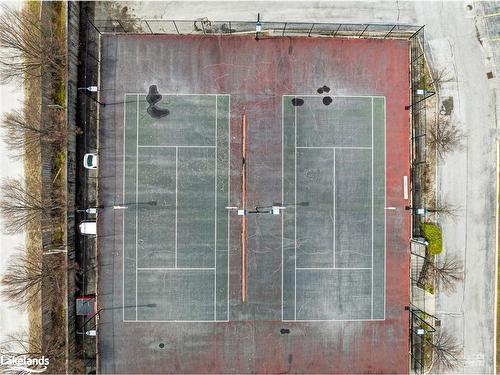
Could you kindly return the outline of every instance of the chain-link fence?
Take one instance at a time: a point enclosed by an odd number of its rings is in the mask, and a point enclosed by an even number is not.
[[[435,94],[428,79],[429,75],[425,58],[425,37],[424,30],[422,29],[410,38],[410,105],[406,108],[410,110],[411,126],[411,223],[411,234],[413,238],[421,238],[411,244],[410,267],[410,315],[409,322],[410,328],[409,332],[410,342],[410,362],[412,373],[421,374],[428,370],[430,351],[429,344],[432,340],[432,336],[440,322],[434,316],[429,314],[430,307],[428,298],[432,295],[430,289],[434,287],[429,281],[429,260],[426,255],[425,246],[420,240],[422,240],[421,224],[424,218],[418,209],[426,207],[425,194],[427,159],[426,128],[426,100]]]
[[[295,22],[259,22],[260,32],[256,34],[256,22],[242,21],[212,21],[207,19],[189,20],[169,20],[130,18],[115,19],[109,18],[107,19],[97,19],[92,21],[94,27],[101,33],[165,34],[190,35],[234,35],[255,34],[259,37],[286,36],[314,36],[337,37],[374,38],[409,39],[418,33],[423,27],[414,25],[374,24],[321,23]]]
[[[426,81],[427,71],[424,48],[424,30],[422,29],[410,38],[411,45],[410,62],[410,82],[411,104],[406,108],[410,110],[411,120],[411,192],[412,232],[412,236],[416,237],[422,235],[420,225],[423,219],[423,215],[419,215],[417,208],[425,208],[424,193],[427,151],[426,144],[426,105],[425,100],[434,95],[434,91],[429,87],[430,83]]]
[[[433,336],[436,331],[436,327],[440,324],[439,320],[434,316],[427,313],[414,305],[410,304],[409,308],[410,318],[410,351],[411,355],[410,359],[411,369],[414,374],[423,374],[427,372],[431,366],[432,358],[432,344]]]
[[[425,362],[424,357],[424,342],[421,336],[417,334],[420,324],[419,320],[414,317],[411,309],[419,308],[425,311],[425,290],[423,286],[423,282],[425,278],[425,267],[426,263],[425,254],[425,247],[417,243],[411,243],[410,268],[410,298],[411,304],[409,322],[410,354],[411,369],[412,369],[414,373],[419,374],[423,372]]]
[[[366,38],[389,39],[404,39],[410,41],[410,102],[406,110],[410,110],[411,122],[411,201],[412,223],[411,232],[413,237],[421,237],[420,226],[422,218],[414,208],[425,207],[424,196],[424,186],[426,155],[426,124],[425,99],[433,95],[429,90],[425,81],[426,71],[424,48],[424,33],[423,26],[409,25],[379,24],[312,23],[290,22],[260,22],[260,31],[256,33],[256,22],[238,21],[211,21],[207,19],[189,20],[153,20],[124,17],[120,19],[96,19],[86,16],[87,43],[82,53],[85,63],[84,85],[91,85],[96,81],[94,76],[99,66],[97,54],[99,40],[98,34],[112,33],[117,34],[163,34],[186,35],[250,35],[260,38],[267,38],[289,36]],[[420,334],[421,327],[434,329],[434,320],[429,324],[430,315],[425,312],[425,290],[422,286],[421,274],[425,269],[425,258],[411,256],[412,261],[410,272],[411,296],[409,308],[409,327],[412,371],[419,374],[424,372],[425,359],[424,355],[425,337]],[[85,127],[94,121],[92,108],[96,107],[95,98],[85,97],[82,112]]]

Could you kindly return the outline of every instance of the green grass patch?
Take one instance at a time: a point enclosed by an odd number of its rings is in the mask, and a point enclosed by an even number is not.
[[[33,14],[38,15],[40,14],[41,6],[41,2],[39,1],[26,1],[24,10],[25,9],[29,12]]]
[[[420,328],[421,328],[425,329],[426,332],[430,332],[432,329],[430,325],[426,322],[427,315],[425,312],[421,311],[420,313],[419,311],[419,316],[421,320],[422,320],[420,324]]]
[[[66,9],[64,3],[60,1],[55,1],[51,3],[52,13],[52,19],[53,27],[58,35],[63,36],[65,35],[66,15]],[[54,103],[62,106],[66,106],[66,87],[64,77],[59,77],[54,77],[55,80],[54,85],[54,92],[53,97]]]
[[[422,223],[421,226],[422,231],[425,238],[429,243],[427,247],[427,252],[432,255],[439,255],[442,251],[442,231],[440,227],[436,224],[430,223]]]
[[[54,233],[53,242],[56,244],[62,244],[63,242],[64,231],[63,228],[59,227],[54,231]]]
[[[61,151],[57,153],[56,156],[54,163],[55,168],[58,169],[63,167],[65,162],[65,153],[62,151]]]
[[[431,294],[434,294],[434,289],[433,285],[429,284],[425,284],[424,287],[425,290]]]
[[[65,106],[66,102],[66,97],[65,84],[63,81],[59,81],[57,85],[56,89],[54,93],[54,103],[59,105],[61,106]]]
[[[65,7],[63,2],[61,1],[53,1],[52,4],[52,8],[54,12],[53,20],[56,27],[57,32],[61,34],[58,35],[64,35],[65,29]]]

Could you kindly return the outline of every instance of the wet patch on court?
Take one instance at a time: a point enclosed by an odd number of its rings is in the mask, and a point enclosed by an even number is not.
[[[160,119],[170,114],[169,110],[165,108],[161,108],[156,105],[158,103],[162,100],[162,95],[159,93],[156,85],[151,85],[149,89],[149,93],[146,97],[146,101],[150,104],[147,109],[147,113],[153,118]]]

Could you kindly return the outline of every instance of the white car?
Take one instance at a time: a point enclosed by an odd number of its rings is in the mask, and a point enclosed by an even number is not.
[[[85,168],[90,169],[97,169],[98,163],[98,158],[97,154],[93,153],[86,153],[84,156],[83,163]]]
[[[79,230],[81,234],[86,235],[96,235],[97,231],[96,225],[96,221],[94,220],[85,220],[79,223]]]

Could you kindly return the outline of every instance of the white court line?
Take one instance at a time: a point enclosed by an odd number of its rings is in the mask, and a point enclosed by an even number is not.
[[[136,231],[135,234],[135,245],[136,249],[135,253],[136,265],[135,263],[136,271],[136,288],[135,292],[136,296],[136,305],[138,305],[138,271],[137,273],[138,259],[138,211],[137,205],[138,199],[138,186],[139,182],[138,175],[138,160],[139,156],[138,152],[139,132],[139,98],[137,95],[136,122],[136,182],[135,180],[136,186],[136,191],[135,220]],[[136,306],[136,321],[138,318],[138,310]]]
[[[228,96],[228,183],[227,202],[227,206],[230,206],[230,195],[231,187],[230,183],[231,175],[230,171],[231,159],[231,135],[230,131],[231,127],[230,115],[231,113],[230,96]],[[227,214],[227,222],[228,220],[227,229],[227,320],[229,320],[229,310],[230,306],[229,299],[230,274],[230,213],[228,209]]]
[[[216,96],[214,95],[221,96],[226,96],[230,97],[230,94],[212,93],[164,93],[161,95],[168,96]],[[138,93],[129,92],[126,94],[132,95],[147,96],[147,93],[142,92]]]
[[[386,97],[383,98],[384,102],[384,207],[387,207],[387,177],[386,175],[387,171],[387,151],[386,128]],[[384,295],[384,321],[386,316],[386,281],[387,277],[386,258],[387,253],[386,249],[387,245],[386,246],[387,240],[387,211],[384,210],[384,291],[383,289]]]
[[[298,267],[295,269],[300,270],[315,270],[319,271],[326,270],[372,270],[372,268],[361,267],[359,268],[353,267],[355,268],[343,267]]]
[[[137,128],[136,151],[136,203],[138,200],[138,148],[152,148],[156,147],[161,148],[176,148],[176,153],[179,148],[215,148],[217,153],[217,146],[197,145],[174,145],[170,146],[152,145],[138,145],[138,138],[139,116],[139,95],[147,95],[143,93],[126,93],[125,96],[130,95],[137,95]],[[230,133],[230,95],[226,94],[164,94],[167,96],[179,96],[183,95],[190,96],[197,96],[201,95],[212,96],[216,96],[216,133],[217,129],[218,114],[217,101],[218,96],[227,96],[229,101],[228,116],[228,206],[230,201]],[[216,268],[142,268],[137,267],[138,251],[138,246],[137,241],[138,229],[137,210],[136,213],[136,305],[138,300],[137,279],[138,270],[197,270],[202,271],[206,270],[215,271],[214,280],[216,280]],[[123,319],[123,322],[171,322],[184,323],[207,322],[228,322],[229,320],[161,320],[137,320],[137,310],[136,308],[136,320],[127,320]],[[230,240],[229,236],[230,232],[230,216],[228,211],[228,248],[227,252],[228,256],[227,295],[228,317],[229,319],[229,309],[230,261],[230,254],[229,250]],[[216,314],[216,285],[214,285],[214,314]],[[125,260],[123,260],[123,290],[125,290],[125,274],[124,270],[125,266]],[[124,131],[124,169],[123,173],[125,177],[125,128]],[[177,209],[177,176],[176,178],[176,211]],[[125,305],[125,293],[123,293],[123,305]],[[123,242],[125,230],[123,220]],[[217,183],[217,174],[215,177],[215,183]],[[125,181],[122,188],[125,190]],[[177,172],[177,159],[176,161],[176,174]],[[215,263],[216,261],[216,248],[215,250]],[[125,105],[124,107],[124,119],[125,117]],[[217,167],[217,155],[216,157],[216,169]],[[217,201],[217,193],[214,200]],[[217,220],[215,220],[215,228],[217,224]],[[125,316],[125,312],[123,312],[123,317]],[[217,140],[217,132],[216,134],[216,142]],[[176,227],[177,225],[177,217],[176,219]]]
[[[298,107],[294,106],[294,129],[295,133],[294,142],[295,142],[294,147],[294,153],[295,167],[294,171],[295,175],[294,182],[294,246],[295,250],[294,263],[294,319],[296,319],[297,291],[297,282],[296,278],[297,264],[297,224],[296,226],[297,220],[297,125],[297,108]]]
[[[372,96],[352,95],[335,95],[315,94],[296,94],[292,95],[283,95],[283,97],[293,97],[297,98],[298,97],[314,97],[321,98],[327,96],[331,97],[332,98],[364,98],[368,99],[379,98],[386,98],[383,96]]]
[[[125,306],[125,212],[123,212],[122,217],[122,278],[122,306]],[[125,103],[123,111],[124,111],[123,116],[124,121],[123,132],[123,180],[122,203],[124,206],[125,198],[125,181],[126,161],[125,157],[126,151],[126,146],[125,148],[126,140],[126,110],[127,106]],[[122,316],[123,314],[122,320],[125,321],[125,309],[122,309]],[[127,94],[124,94],[124,102],[127,103]]]
[[[229,322],[229,320],[124,320],[124,323],[225,323]]]
[[[214,246],[214,321],[217,317],[217,168],[218,150],[217,146],[218,138],[218,104],[217,95],[215,95],[215,146],[215,162],[214,185]]]
[[[372,147],[354,146],[298,146],[295,148],[300,149],[372,149]]]
[[[336,169],[335,165],[336,159],[336,155],[335,148],[333,148],[333,202],[333,248],[332,246],[333,252],[333,268],[335,268],[336,264]]]
[[[283,322],[291,322],[289,323],[296,322],[312,323],[319,322],[355,322],[376,321],[384,321],[384,319],[314,319],[310,320],[300,319],[295,319],[293,320],[283,320]]]
[[[212,271],[216,269],[212,267],[210,268],[203,268],[195,267],[191,268],[187,267],[174,267],[176,268],[170,267],[140,267],[136,270],[143,271],[151,271],[155,270],[156,271],[184,271],[188,270],[199,271]]]
[[[372,146],[371,155],[371,209],[372,213],[371,228],[371,238],[372,236],[371,243],[371,266],[372,270],[371,275],[372,280],[371,285],[371,318],[373,318],[373,300],[374,298],[373,293],[374,287],[373,289],[374,275],[373,267],[374,261],[373,262],[374,250],[374,210],[373,206],[374,202],[374,153],[373,149],[374,139],[373,140],[374,135],[374,131],[373,127],[374,125],[373,114],[374,109],[373,104],[373,97],[371,100],[371,142]]]
[[[281,237],[282,241],[281,252],[282,257],[281,262],[282,267],[281,268],[281,320],[285,319],[284,318],[284,289],[283,291],[284,285],[284,212],[281,216],[282,221],[281,226],[281,232],[282,230]],[[282,197],[281,201],[284,205],[284,99],[282,96],[282,101],[281,105],[282,109],[282,126],[281,130],[282,140],[281,144],[282,158]]]
[[[174,238],[175,244],[175,268],[179,267],[178,266],[178,147],[176,147],[175,150],[175,234]]]
[[[321,146],[316,147],[312,146],[295,146],[295,149],[302,148],[356,149],[366,149],[371,150],[372,154],[372,250],[372,268],[356,268],[360,270],[372,270],[371,319],[345,319],[317,320],[300,320],[296,319],[296,273],[297,269],[310,269],[314,270],[316,268],[297,268],[295,264],[295,313],[294,320],[283,320],[283,310],[284,306],[283,293],[283,274],[282,277],[282,322],[317,322],[370,321],[384,321],[386,313],[386,283],[387,279],[386,264],[386,259],[387,255],[386,248],[387,236],[385,232],[387,227],[387,213],[384,212],[384,319],[373,319],[373,263],[374,241],[373,243],[374,233],[373,229],[374,221],[374,209],[373,205],[374,187],[373,169],[374,160],[373,155],[374,151],[373,146],[373,135],[374,131],[373,126],[374,121],[373,98],[383,98],[384,102],[384,195],[384,207],[387,207],[387,175],[386,177],[387,165],[386,132],[386,98],[382,96],[332,96],[330,97],[349,98],[371,98],[372,110],[372,147],[349,147]],[[284,97],[296,98],[300,96],[307,97],[322,97],[326,95],[299,95],[283,95],[282,106],[282,200],[284,200]],[[284,225],[282,216],[282,270],[284,271],[283,253],[284,239]],[[296,254],[296,214],[295,217],[295,263],[297,259]],[[295,132],[297,132],[297,111],[295,106]],[[349,268],[318,268],[318,270],[344,269],[349,270]],[[296,160],[296,150],[295,153],[295,182],[297,173]],[[295,204],[296,202],[296,182],[295,184]],[[297,138],[295,135],[295,143]]]
[[[204,145],[140,145],[137,147],[142,148],[216,148],[216,146]]]

